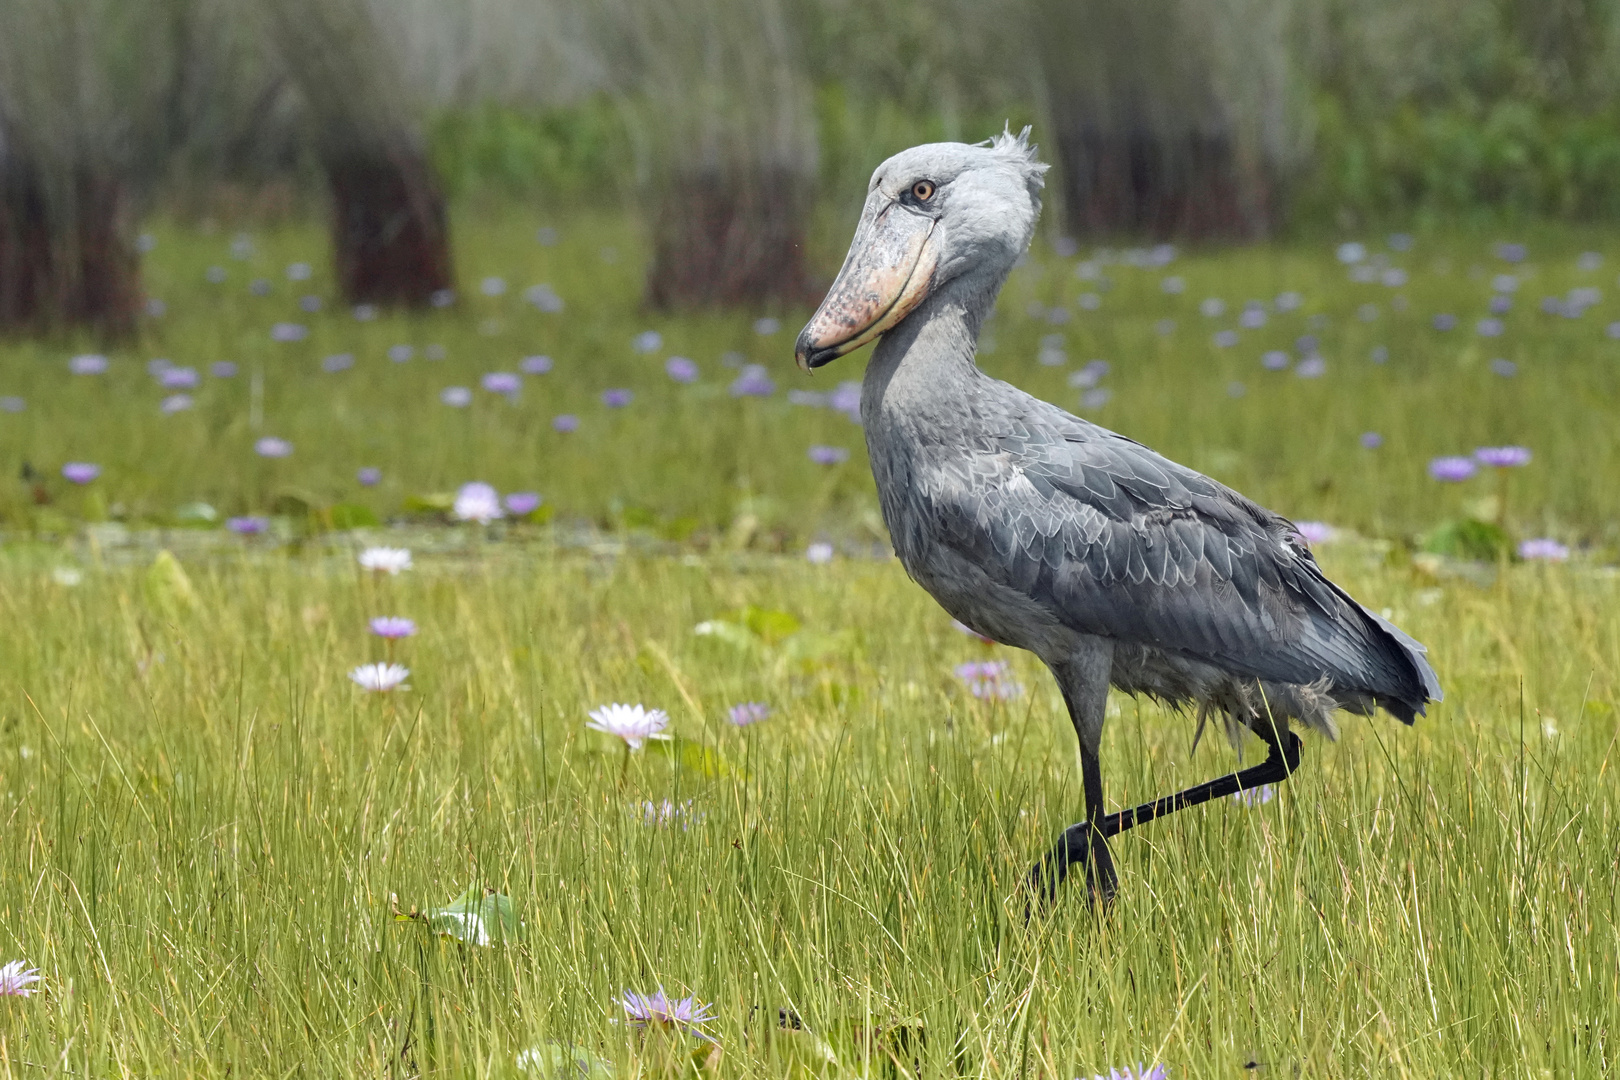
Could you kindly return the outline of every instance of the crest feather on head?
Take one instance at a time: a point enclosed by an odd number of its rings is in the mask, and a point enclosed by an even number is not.
[[[1031,127],[1027,125],[1016,135],[1011,132],[1009,124],[1004,124],[1004,132],[985,141],[993,155],[1023,175],[1029,196],[1038,214],[1041,206],[1041,193],[1044,186],[1044,175],[1050,166],[1037,158],[1038,147],[1029,142]]]
[[[1004,124],[1004,131],[980,145],[988,145],[992,152],[1024,172],[1033,189],[1044,187],[1044,175],[1050,166],[1038,159],[1038,146],[1030,143],[1029,138],[1032,128],[1027,125],[1015,135],[1010,131],[1010,124]]]

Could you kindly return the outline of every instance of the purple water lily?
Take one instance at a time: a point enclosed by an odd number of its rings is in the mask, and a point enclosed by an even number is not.
[[[72,483],[79,485],[89,484],[97,478],[101,472],[100,466],[92,463],[84,462],[71,462],[63,465],[61,471],[62,476]]]
[[[1315,545],[1329,542],[1335,537],[1336,531],[1331,525],[1318,521],[1302,521],[1295,523],[1296,532],[1310,545]]]
[[[504,504],[506,511],[515,517],[524,517],[534,512],[542,505],[543,499],[541,495],[531,492],[514,492],[507,495],[504,500]]]
[[[808,450],[808,456],[811,461],[820,465],[830,466],[841,464],[848,460],[850,453],[848,448],[823,445],[813,445]]]
[[[1007,661],[997,660],[993,661],[971,661],[956,666],[953,671],[974,697],[983,700],[1007,700],[1021,696],[1025,688],[1023,684],[1009,678],[1010,666]]]
[[[462,485],[455,498],[452,513],[457,520],[487,524],[505,515],[497,492],[490,484],[475,481]]]
[[[362,467],[357,471],[356,478],[359,484],[366,487],[376,486],[382,479],[381,469],[374,467]]]
[[[1524,540],[1518,547],[1519,558],[1529,561],[1551,561],[1558,562],[1568,560],[1571,550],[1565,545],[1551,538],[1537,538]]]
[[[289,457],[293,451],[293,445],[287,440],[271,436],[266,436],[257,440],[255,444],[255,452],[262,457],[275,459]]]
[[[1092,1080],[1168,1080],[1168,1074],[1164,1065],[1156,1065],[1145,1070],[1139,1063],[1134,1069],[1128,1066],[1121,1068],[1111,1069],[1106,1076],[1101,1074],[1094,1075]]]
[[[713,1004],[699,1004],[694,997],[670,999],[661,986],[656,993],[649,995],[627,990],[623,991],[621,1003],[630,1023],[637,1028],[658,1027],[703,1036],[696,1026],[714,1020]]]
[[[380,616],[369,619],[369,628],[374,635],[392,641],[415,635],[417,631],[417,625],[409,618],[393,616]]]
[[[1475,460],[1484,465],[1496,468],[1523,467],[1530,462],[1532,455],[1530,449],[1520,446],[1478,447],[1474,453]]]
[[[762,365],[750,364],[744,366],[740,373],[730,386],[730,393],[736,397],[748,396],[761,397],[769,396],[774,393],[775,384]]]
[[[41,979],[37,968],[29,968],[24,961],[12,961],[0,966],[0,996],[28,997],[39,991],[36,985]]]
[[[269,519],[261,516],[237,516],[226,519],[225,526],[227,530],[238,535],[249,536],[262,534],[269,530],[270,524]]]
[[[699,370],[697,364],[689,358],[682,356],[672,356],[665,361],[664,369],[669,378],[678,383],[689,384],[696,381],[699,376]]]
[[[1431,460],[1428,466],[1429,475],[1439,482],[1460,482],[1471,478],[1478,469],[1472,458],[1459,456],[1440,456]]]
[[[745,727],[761,721],[769,717],[773,711],[768,705],[757,702],[746,702],[731,706],[728,710],[727,715],[730,722],[739,727]]]
[[[522,388],[522,380],[517,374],[506,372],[491,372],[484,375],[481,380],[482,388],[489,392],[510,396],[516,396]]]
[[[1241,790],[1233,793],[1230,797],[1233,801],[1252,807],[1266,804],[1273,800],[1277,794],[1275,786],[1271,784],[1265,784],[1259,787]]]
[[[958,620],[952,619],[952,628],[965,635],[973,638],[984,644],[995,644],[994,639],[982,634]]]
[[[840,383],[829,395],[827,403],[828,407],[845,415],[854,422],[860,423],[860,410],[862,394],[861,383],[857,381],[846,381]]]

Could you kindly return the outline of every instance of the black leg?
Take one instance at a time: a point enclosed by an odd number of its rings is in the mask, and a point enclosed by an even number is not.
[[[1258,765],[1205,782],[1167,797],[1107,816],[1100,822],[1103,836],[1112,836],[1158,817],[1218,798],[1285,780],[1298,768],[1302,744],[1297,734],[1284,730],[1279,734],[1269,731],[1263,736],[1270,745],[1270,751],[1266,760]]]
[[[1081,746],[1082,777],[1086,807],[1086,820],[1068,828],[1048,855],[1031,870],[1030,883],[1038,895],[1051,902],[1074,864],[1083,865],[1086,869],[1089,901],[1094,907],[1100,899],[1104,905],[1111,901],[1117,889],[1117,877],[1106,842],[1106,818],[1104,814],[1099,760],[1096,754]]]
[[[1172,795],[1123,811],[1103,816],[1100,776],[1095,756],[1081,750],[1087,801],[1087,819],[1066,829],[1053,849],[1031,871],[1029,882],[1036,895],[1046,902],[1051,902],[1073,863],[1085,863],[1093,904],[1100,894],[1105,903],[1114,896],[1117,880],[1105,839],[1158,817],[1215,799],[1287,779],[1299,766],[1302,743],[1294,732],[1268,726],[1260,735],[1271,747],[1267,759],[1258,765],[1199,784]]]

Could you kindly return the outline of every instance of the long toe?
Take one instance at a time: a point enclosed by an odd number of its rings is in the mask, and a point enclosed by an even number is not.
[[[1067,827],[1049,853],[1033,866],[1027,878],[1027,884],[1034,897],[1044,906],[1054,902],[1058,891],[1068,876],[1071,868],[1077,864],[1089,868],[1092,831],[1086,822]]]
[[[1118,879],[1106,840],[1101,835],[1094,835],[1090,847],[1090,857],[1088,865],[1088,891],[1093,908],[1100,904],[1105,908],[1113,902],[1118,890]]]

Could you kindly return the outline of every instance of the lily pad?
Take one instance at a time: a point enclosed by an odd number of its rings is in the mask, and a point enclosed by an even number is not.
[[[612,1062],[587,1047],[547,1041],[519,1052],[516,1056],[515,1064],[519,1071],[555,1080],[610,1080],[615,1074]]]
[[[649,749],[669,757],[681,768],[696,772],[707,778],[715,779],[744,775],[741,769],[733,765],[716,749],[698,741],[673,735],[669,740],[650,741],[647,745]]]
[[[1512,543],[1506,532],[1495,524],[1475,518],[1464,518],[1442,523],[1423,537],[1421,546],[1423,551],[1458,559],[1485,561],[1495,561],[1512,553]]]
[[[182,566],[171,552],[165,549],[158,552],[146,573],[144,583],[147,596],[158,606],[167,609],[189,610],[197,606],[198,600],[195,589]]]
[[[332,506],[327,512],[330,528],[341,531],[362,528],[378,527],[381,523],[374,511],[362,504],[340,503]]]
[[[518,924],[511,899],[504,894],[472,885],[460,896],[444,907],[427,911],[421,916],[435,932],[467,944],[487,946],[504,941],[516,935]]]

